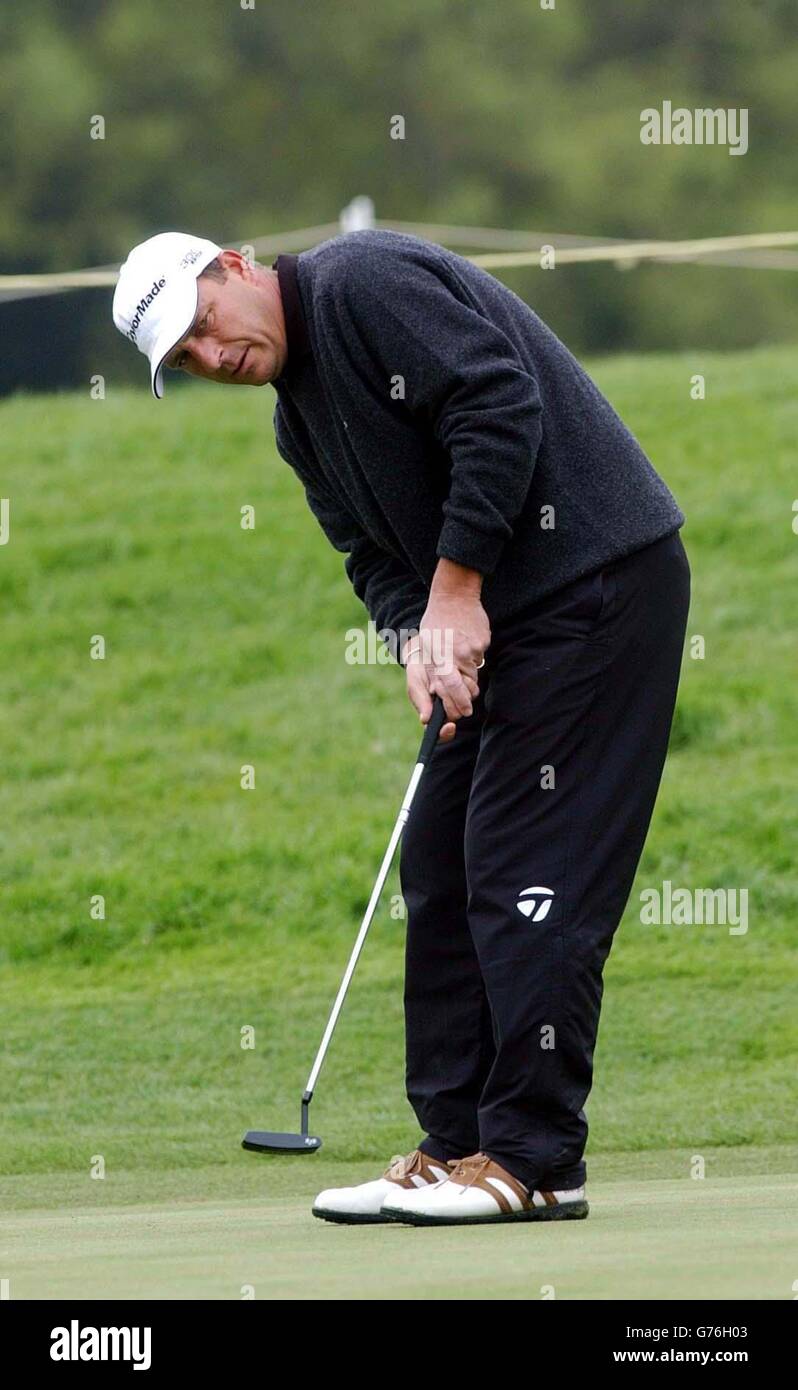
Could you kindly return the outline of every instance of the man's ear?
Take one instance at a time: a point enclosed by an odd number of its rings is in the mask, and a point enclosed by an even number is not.
[[[229,273],[236,274],[244,278],[248,278],[251,268],[250,263],[242,253],[233,249],[226,249],[220,252],[218,259],[225,270]]]

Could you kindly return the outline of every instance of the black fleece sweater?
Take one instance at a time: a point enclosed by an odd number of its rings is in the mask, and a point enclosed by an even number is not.
[[[276,261],[289,335],[286,367],[273,383],[278,397],[274,420],[278,451],[303,481],[309,505],[334,548],[346,553],[345,570],[352,585],[396,659],[402,632],[418,628],[440,556],[483,573],[482,601],[492,626],[577,578],[679,529],[685,516],[633,436],[569,351],[526,304],[488,273],[434,243],[387,231],[361,231],[339,236],[297,256],[282,256]]]

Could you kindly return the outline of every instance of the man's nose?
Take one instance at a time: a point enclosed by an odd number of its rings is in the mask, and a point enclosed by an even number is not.
[[[197,338],[191,346],[192,355],[203,373],[211,374],[217,371],[220,365],[220,347],[208,338]]]

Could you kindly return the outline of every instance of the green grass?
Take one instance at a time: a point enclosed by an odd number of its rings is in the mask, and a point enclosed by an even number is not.
[[[255,1299],[259,1300],[522,1299],[586,1299],[791,1300],[794,1296],[794,1212],[798,1182],[768,1169],[784,1165],[785,1153],[761,1149],[746,1151],[750,1164],[729,1163],[729,1150],[710,1156],[705,1180],[690,1180],[679,1155],[663,1153],[632,1177],[628,1158],[604,1155],[597,1159],[588,1220],[559,1224],[424,1229],[400,1225],[349,1227],[318,1221],[308,1212],[320,1180],[335,1184],[372,1177],[374,1165],[326,1161],[321,1179],[321,1155],[306,1160],[260,1159],[241,1154],[237,1166],[146,1174],[120,1174],[101,1182],[81,1182],[78,1205],[53,1211],[56,1188],[40,1178],[22,1195],[25,1207],[4,1218],[1,1261],[11,1298]],[[0,1183],[4,1198],[23,1180]]]
[[[194,1174],[219,1174],[210,1200],[273,1202],[286,1241],[300,1210],[285,1195],[327,1185],[334,1165],[353,1164],[365,1175],[420,1134],[403,1092],[402,925],[389,911],[399,880],[394,868],[326,1064],[311,1114],[326,1143],[312,1174],[271,1193],[266,1167],[236,1147],[247,1126],[296,1127],[300,1095],[418,747],[420,731],[397,667],[346,665],[344,633],[367,619],[271,437],[272,394],[190,386],[157,405],[142,393],[113,390],[104,403],[73,395],[9,399],[0,406],[4,456],[0,495],[11,499],[11,542],[0,549],[0,824],[1,1167],[19,1200],[81,1212],[88,1187],[115,1208],[113,1174],[133,1174],[148,1210],[173,1179],[190,1196]],[[643,443],[685,510],[694,590],[689,632],[705,638],[706,659],[685,661],[670,758],[637,881],[609,961],[591,1101],[590,1178],[612,1154],[678,1154],[677,1181],[692,1153],[780,1147],[780,1172],[791,1172],[795,1127],[796,715],[793,618],[798,540],[791,530],[798,409],[798,358],[787,350],[619,359],[593,364],[598,381]],[[720,926],[642,926],[638,893],[667,879],[676,886],[749,888],[749,932],[736,937]],[[692,373],[706,374],[707,400],[689,399]],[[109,1178],[90,1183],[90,1159],[103,1154]],[[239,528],[242,505],[256,506],[256,530]],[[93,635],[105,636],[106,660],[89,660]],[[240,768],[255,765],[256,789],[240,789]],[[105,895],[105,921],[89,914],[93,894]],[[241,1028],[255,1026],[255,1050],[240,1049]],[[310,1243],[332,1238],[312,1225]]]

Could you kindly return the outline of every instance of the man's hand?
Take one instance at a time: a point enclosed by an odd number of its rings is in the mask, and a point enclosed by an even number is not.
[[[408,639],[403,650],[406,669],[408,694],[423,723],[427,723],[432,711],[434,694],[441,695],[447,715],[451,721],[472,714],[473,702],[479,692],[477,670],[490,643],[490,624],[480,599],[482,578],[479,573],[441,558],[431,587],[430,597],[417,634]],[[442,741],[449,741],[456,733],[456,723],[448,722],[443,725],[440,736]]]

